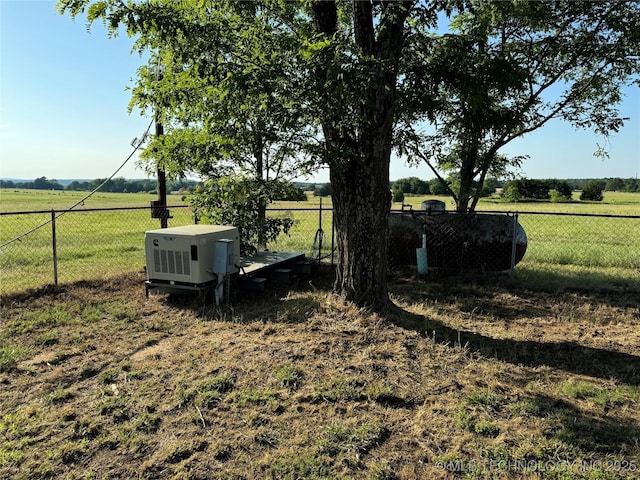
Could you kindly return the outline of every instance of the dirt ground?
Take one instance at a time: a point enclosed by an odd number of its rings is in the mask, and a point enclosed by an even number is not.
[[[142,272],[98,282],[81,282],[2,298],[0,333],[0,478],[298,479],[309,478],[417,479],[422,478],[640,478],[640,297],[634,292],[551,291],[493,278],[420,279],[410,274],[394,275],[389,286],[394,305],[384,314],[375,314],[341,302],[330,294],[332,273],[328,267],[291,285],[272,285],[262,294],[236,292],[230,305],[216,307],[209,298],[145,296]]]

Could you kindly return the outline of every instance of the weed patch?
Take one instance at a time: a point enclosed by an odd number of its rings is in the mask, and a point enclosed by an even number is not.
[[[340,401],[359,401],[367,399],[365,383],[360,379],[356,377],[345,377],[341,376],[334,379],[330,379],[314,386],[313,397],[314,401],[324,401],[334,403]]]
[[[36,337],[34,342],[36,346],[46,347],[54,345],[59,343],[60,337],[58,330],[50,330],[52,331],[43,332]]]
[[[96,409],[100,415],[110,417],[116,423],[120,423],[129,420],[131,417],[131,412],[128,403],[124,397],[113,395],[110,391],[105,391],[102,398],[97,402]]]
[[[306,449],[299,452],[289,452],[275,457],[269,458],[267,463],[262,468],[265,478],[273,480],[296,480],[300,479],[321,480],[335,479],[335,475],[326,457],[318,456],[313,450]]]
[[[58,386],[54,391],[46,395],[46,401],[54,405],[61,405],[72,400],[75,396],[73,392],[60,386]]]
[[[22,359],[26,353],[26,348],[16,345],[4,345],[0,344],[0,372],[10,372],[16,369],[18,361]]]
[[[495,410],[499,408],[501,404],[501,400],[499,395],[489,389],[483,389],[471,393],[466,396],[466,403],[470,406],[478,406],[487,409],[491,410]]]
[[[560,387],[560,392],[573,398],[578,399],[585,399],[597,397],[600,392],[600,389],[589,383],[585,382],[571,382],[573,381],[562,384]]]
[[[289,363],[276,368],[274,372],[279,385],[292,391],[297,390],[301,385],[304,374],[301,368]]]
[[[71,464],[79,462],[82,457],[87,446],[87,440],[84,439],[77,442],[70,442],[66,443],[59,448],[55,456],[61,459],[59,460],[65,465]]]
[[[273,404],[277,402],[279,398],[278,392],[273,391],[248,388],[235,391],[232,392],[227,398],[230,403],[235,404],[241,407],[245,407],[250,404],[257,405],[262,405]]]
[[[221,374],[209,379],[203,380],[190,387],[180,389],[180,404],[192,403],[199,407],[214,407],[220,400],[222,395],[232,391],[235,385],[234,379],[229,374]]]
[[[473,427],[475,432],[483,436],[490,437],[496,437],[500,434],[500,429],[496,423],[491,421],[485,420],[479,420]]]
[[[345,454],[353,454],[357,459],[362,454],[366,453],[384,441],[389,433],[382,423],[376,422],[365,422],[361,424],[353,426],[341,423],[332,424],[326,427],[325,433],[322,440],[319,445],[319,451],[333,457],[338,457]]]

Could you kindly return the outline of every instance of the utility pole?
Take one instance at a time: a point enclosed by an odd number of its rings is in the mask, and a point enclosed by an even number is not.
[[[161,226],[163,229],[168,227],[168,219],[171,218],[167,206],[166,177],[164,169],[158,164],[157,173],[157,182],[158,200],[151,202],[152,210],[152,218],[159,218]],[[155,133],[156,137],[161,137],[164,133],[163,126],[159,119],[158,107],[156,108],[155,119]],[[162,74],[160,70],[160,66],[158,66],[158,72],[157,77],[158,81],[162,80]]]

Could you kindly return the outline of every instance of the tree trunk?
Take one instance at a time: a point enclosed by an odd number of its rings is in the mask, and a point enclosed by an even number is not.
[[[334,291],[348,301],[375,309],[382,309],[388,304],[387,275],[388,221],[390,207],[389,170],[398,65],[404,42],[404,25],[412,2],[386,3],[376,29],[373,14],[373,4],[369,1],[353,1],[353,27],[356,44],[359,50],[358,66],[368,78],[366,85],[345,83],[342,88],[351,89],[345,98],[361,98],[354,107],[358,117],[347,127],[342,118],[335,118],[325,113],[322,122],[330,171],[337,249],[337,267]],[[338,26],[336,2],[317,1],[312,3],[315,30],[330,38],[336,33]],[[341,102],[340,91],[323,93],[325,102]],[[320,66],[316,73],[320,82],[328,77],[328,70]]]
[[[337,263],[336,278],[333,290],[345,299],[362,306],[366,306],[376,309],[383,308],[388,301],[387,280],[388,220],[391,197],[389,186],[389,172],[390,142],[373,132],[357,143],[355,156],[342,162],[333,162],[331,169],[332,197],[334,212],[334,224],[336,229]]]
[[[469,204],[472,198],[474,177],[478,161],[478,154],[480,146],[479,138],[475,134],[480,127],[474,127],[471,133],[468,133],[463,143],[461,152],[460,183],[457,201],[456,209],[458,213],[467,213],[469,210]]]
[[[263,147],[263,139],[260,133],[258,133],[255,142],[254,156],[256,161],[255,175],[259,186],[259,194],[257,218],[258,226],[258,250],[266,250],[266,209],[267,205],[264,196],[265,192],[263,191],[264,185],[264,170]]]
[[[473,179],[473,172],[474,168],[473,159],[468,156],[462,162],[462,166],[460,170],[460,185],[457,200],[456,211],[459,213],[467,213],[469,204],[472,195]]]

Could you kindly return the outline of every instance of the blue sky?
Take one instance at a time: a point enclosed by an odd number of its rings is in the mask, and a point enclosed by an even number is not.
[[[52,179],[109,177],[132,152],[131,139],[142,136],[151,119],[135,111],[128,113],[129,91],[125,88],[132,87],[137,68],[146,61],[135,52],[131,52],[132,40],[124,36],[109,38],[101,24],[95,23],[88,34],[84,19],[79,16],[74,23],[69,17],[56,14],[54,1],[0,0],[0,177],[31,179],[42,176]],[[640,90],[637,86],[625,88],[626,98],[620,110],[621,117],[631,117],[623,129],[609,138],[608,149],[611,157],[604,161],[591,155],[603,140],[588,132],[574,130],[570,125],[557,121],[510,144],[503,153],[529,156],[520,173],[530,178],[567,178],[640,177]],[[391,165],[391,180],[414,175],[427,179],[433,177],[426,166],[411,169],[395,158]],[[146,178],[145,171],[135,167],[135,156],[117,175],[129,178]],[[328,182],[328,172],[321,172],[312,180]]]

